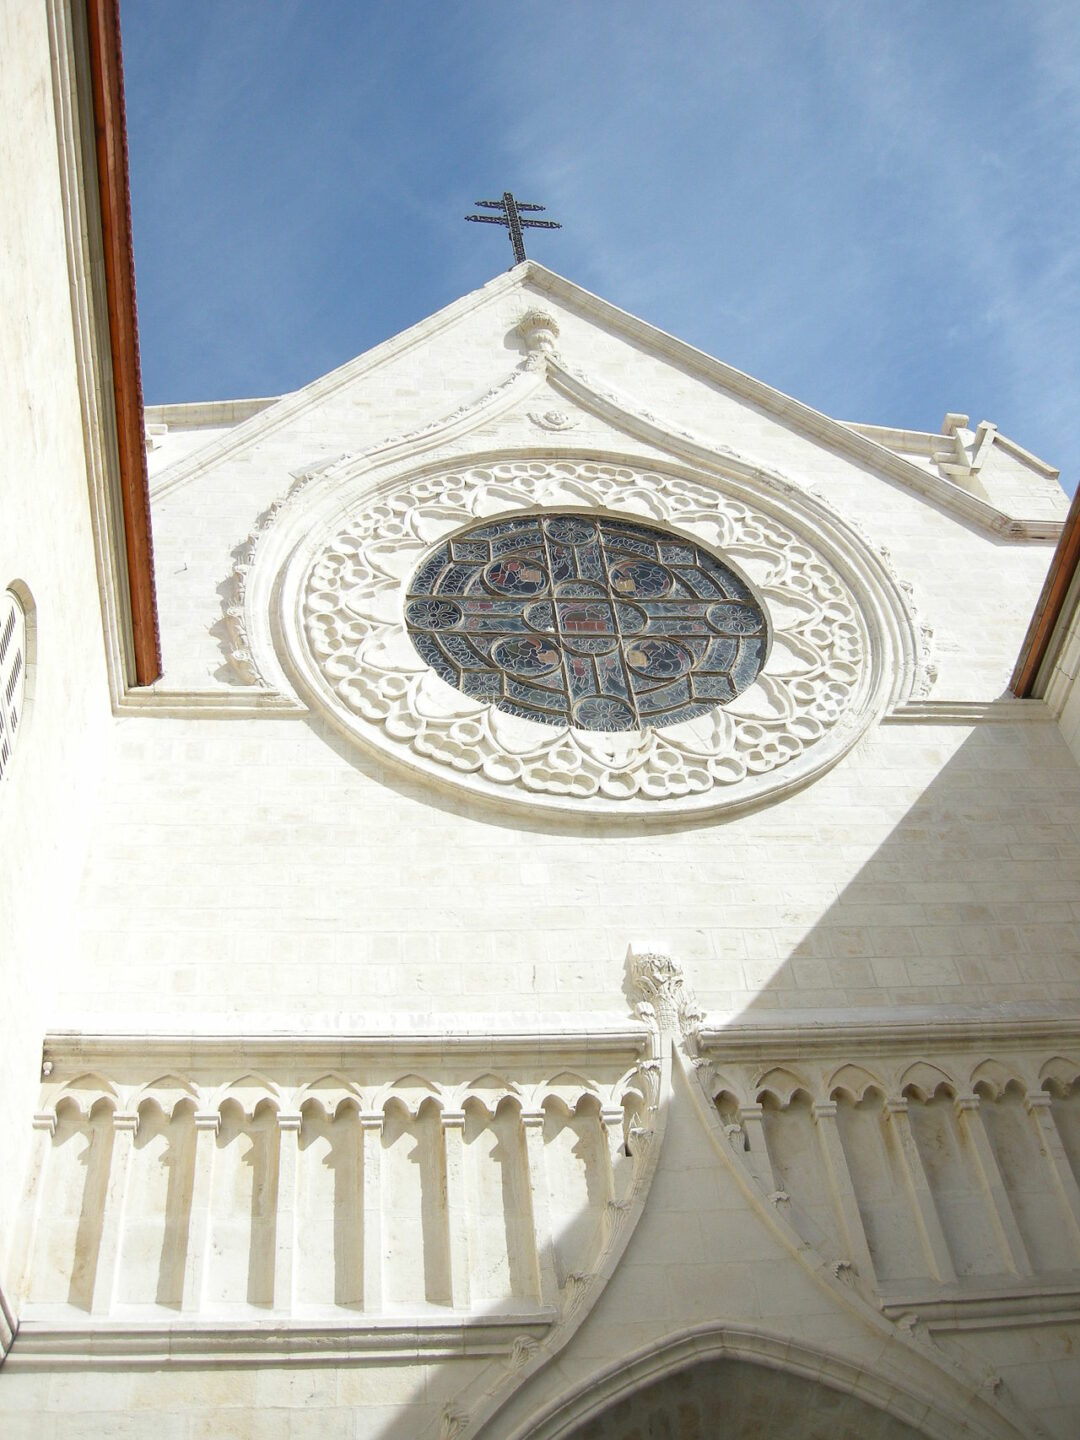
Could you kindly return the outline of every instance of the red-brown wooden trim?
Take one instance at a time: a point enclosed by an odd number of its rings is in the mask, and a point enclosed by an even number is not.
[[[1015,668],[1010,684],[1011,692],[1019,698],[1030,698],[1040,668],[1045,658],[1068,591],[1080,561],[1080,489],[1078,489],[1069,511]]]
[[[137,320],[118,0],[86,0],[100,203],[125,540],[137,685],[148,685],[161,676],[160,642],[156,601]]]

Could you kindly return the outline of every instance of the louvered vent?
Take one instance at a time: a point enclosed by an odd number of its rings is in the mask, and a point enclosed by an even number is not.
[[[5,776],[9,768],[23,711],[26,674],[26,628],[24,612],[18,599],[10,590],[0,595],[0,780]]]

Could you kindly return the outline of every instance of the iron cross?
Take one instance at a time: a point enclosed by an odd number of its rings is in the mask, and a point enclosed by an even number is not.
[[[504,192],[501,201],[478,200],[474,202],[478,208],[502,211],[501,215],[467,215],[465,219],[472,222],[498,224],[507,227],[514,254],[514,263],[518,264],[526,259],[523,232],[524,228],[536,228],[555,229],[562,228],[560,223],[546,220],[523,219],[520,212],[541,212],[545,210],[545,206],[517,201],[512,192]]]

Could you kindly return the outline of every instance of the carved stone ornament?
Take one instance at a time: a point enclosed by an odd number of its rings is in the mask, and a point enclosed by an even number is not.
[[[819,503],[791,492],[758,496],[749,484],[671,468],[568,457],[558,460],[508,459],[437,466],[374,486],[358,474],[350,486],[313,485],[290,506],[266,555],[260,546],[261,592],[277,610],[268,624],[248,615],[256,667],[385,757],[448,785],[494,801],[567,812],[657,816],[675,811],[710,812],[749,804],[802,784],[837,761],[884,708],[909,694],[917,667],[917,643],[906,603],[879,558]],[[425,665],[405,630],[404,601],[409,580],[438,543],[480,520],[555,508],[643,521],[708,547],[747,578],[769,617],[770,650],[758,679],[734,701],[685,723],[613,733],[554,727],[512,715],[454,689]]]
[[[554,317],[547,312],[535,307],[527,311],[518,321],[517,332],[524,342],[530,356],[553,354],[556,350],[559,333],[559,327]]]
[[[565,431],[575,428],[579,423],[579,417],[557,409],[549,409],[545,411],[528,411],[530,421],[539,428],[549,431]]]
[[[639,1018],[679,1037],[688,1047],[688,1054],[694,1050],[697,1032],[705,1017],[698,1004],[680,966],[665,950],[639,949],[631,945],[626,958],[627,985],[635,1012]]]

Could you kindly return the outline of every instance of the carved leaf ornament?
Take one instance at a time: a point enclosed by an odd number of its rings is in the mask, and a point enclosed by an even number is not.
[[[839,759],[881,710],[911,686],[915,647],[910,616],[888,572],[855,534],[829,516],[827,528],[817,523],[820,504],[801,495],[782,518],[776,496],[755,504],[745,487],[644,466],[566,457],[463,464],[391,481],[376,491],[322,505],[315,517],[295,516],[290,535],[300,534],[282,571],[274,646],[308,703],[331,714],[341,728],[378,751],[437,780],[495,800],[578,813],[655,815],[672,810],[710,811],[749,803],[805,782]],[[638,524],[687,544],[737,576],[766,619],[767,652],[754,681],[732,699],[678,723],[611,730],[538,722],[450,685],[418,652],[407,618],[411,586],[424,563],[481,522],[556,512]]]

